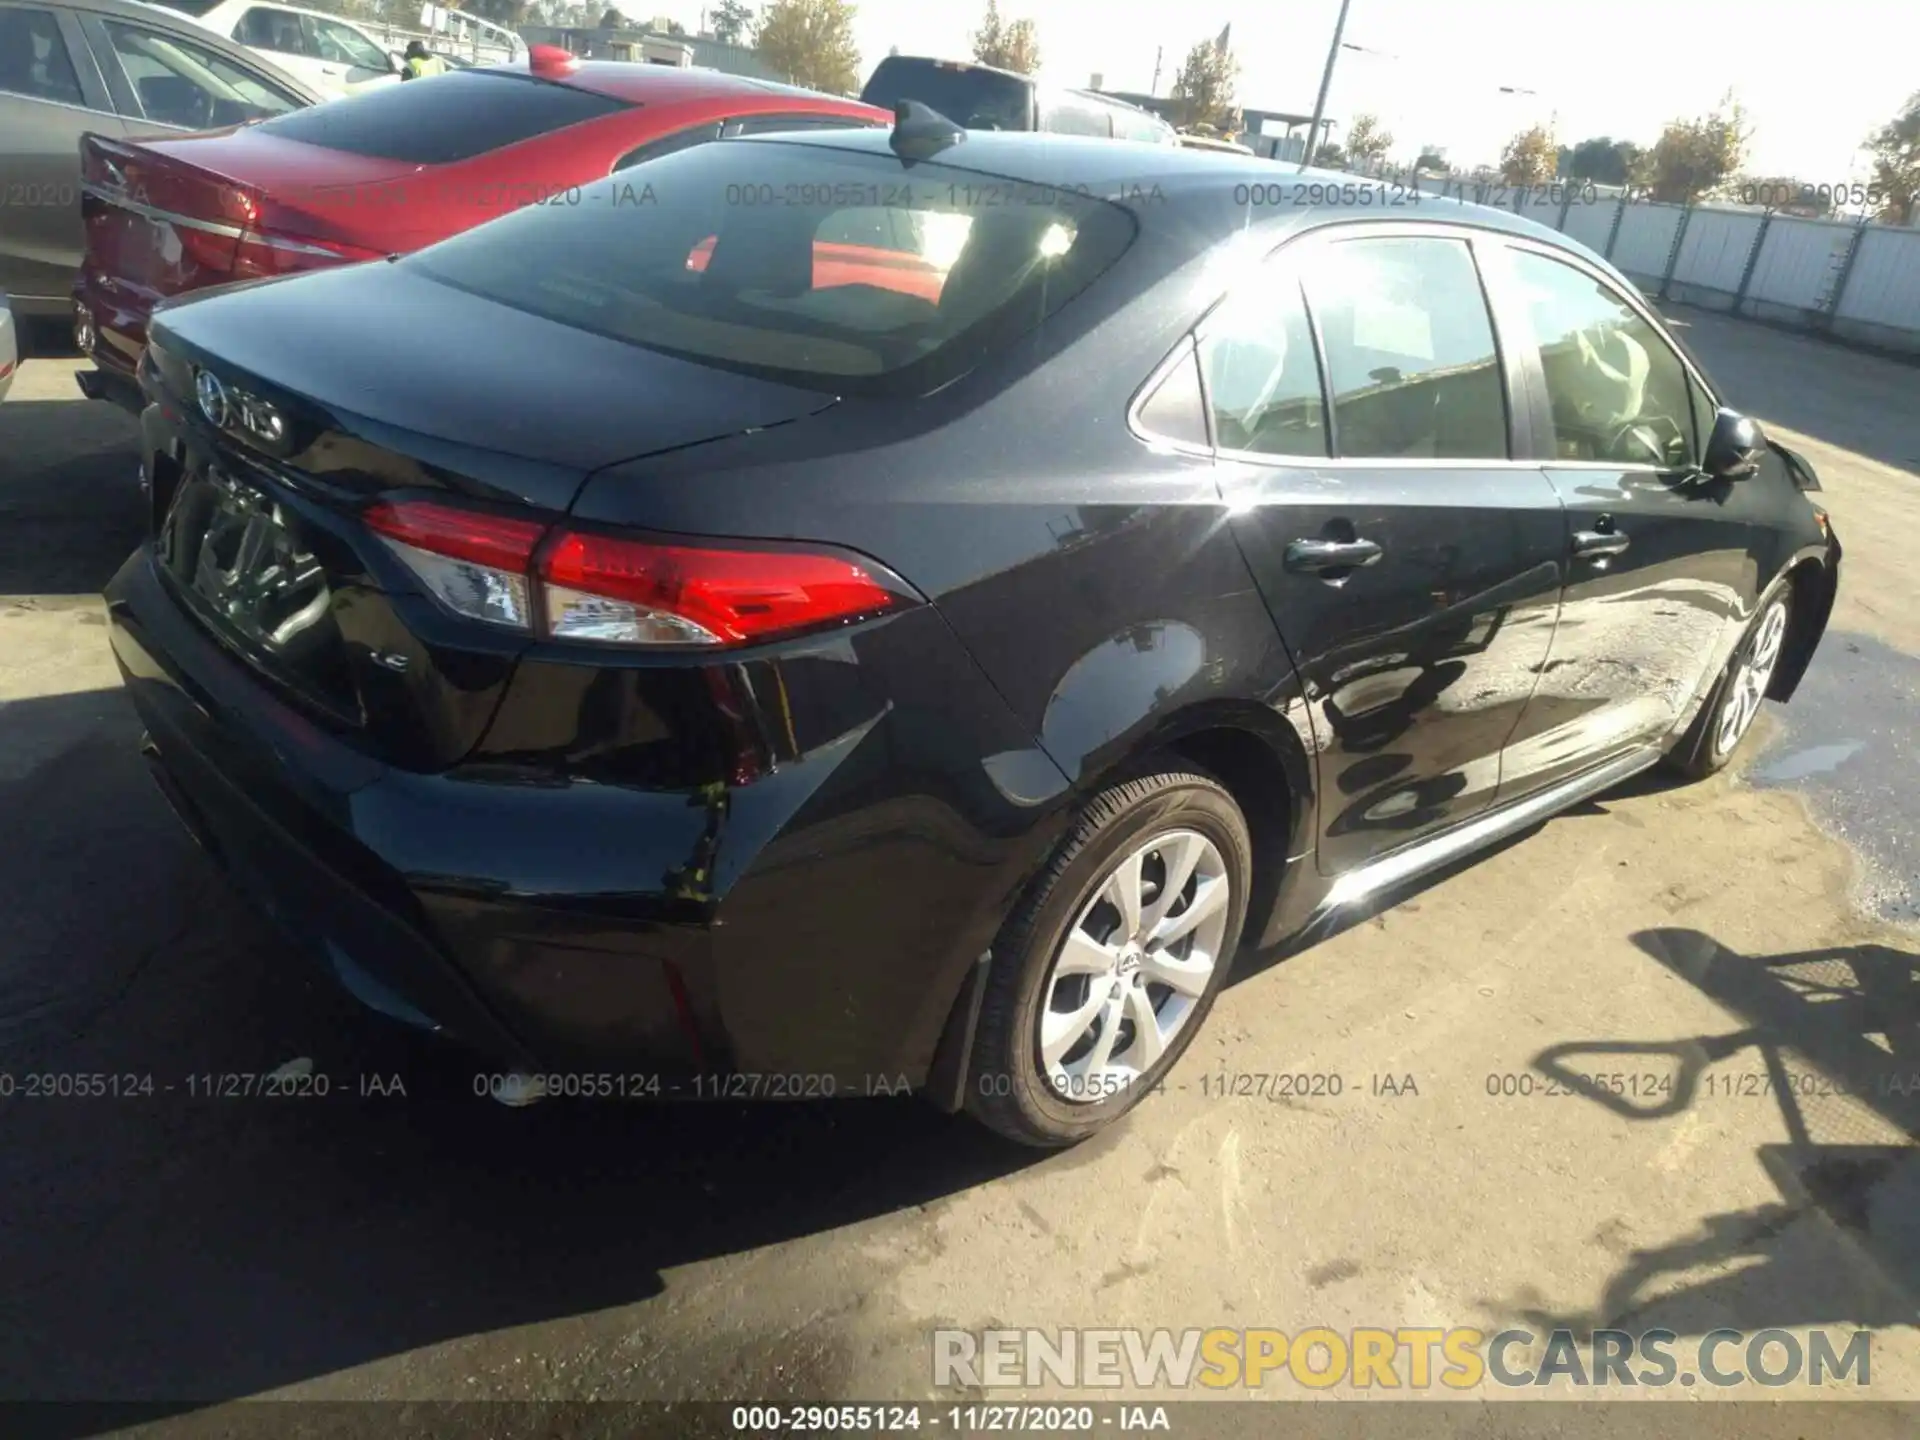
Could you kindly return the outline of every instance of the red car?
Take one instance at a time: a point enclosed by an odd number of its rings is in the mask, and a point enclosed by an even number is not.
[[[210,286],[378,258],[421,248],[527,203],[582,204],[580,187],[661,154],[706,141],[769,131],[892,124],[890,113],[856,101],[719,72],[589,61],[537,46],[527,67],[471,68],[280,115],[267,121],[185,137],[132,142],[89,133],[82,141],[85,256],[75,294],[75,339],[100,369],[80,377],[87,394],[139,405],[132,381],[155,302]],[[910,281],[916,292],[938,278],[923,275]],[[844,267],[858,256],[821,260]]]

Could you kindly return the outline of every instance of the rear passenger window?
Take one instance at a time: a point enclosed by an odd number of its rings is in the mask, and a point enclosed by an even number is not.
[[[263,122],[259,130],[286,139],[363,156],[419,164],[439,164],[457,162],[627,109],[623,102],[572,86],[554,84],[510,72],[462,69],[436,78],[435,84],[389,85],[356,95],[350,103],[328,103]]]
[[[1243,294],[1231,297],[1216,310],[1201,340],[1199,350],[1219,449],[1266,455],[1326,457],[1328,450],[1320,376],[1299,283],[1290,275],[1268,269]]]
[[[0,91],[81,107],[85,102],[62,35],[54,15],[49,11],[6,8],[0,10]]]
[[[1325,349],[1338,455],[1355,458],[1506,459],[1509,454],[1504,390],[1491,321],[1468,244],[1455,239],[1386,237],[1333,243],[1308,267],[1307,294]]]

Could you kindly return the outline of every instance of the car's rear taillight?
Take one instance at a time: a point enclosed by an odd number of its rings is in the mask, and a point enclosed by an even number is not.
[[[459,615],[487,623],[532,631],[529,577],[533,553],[549,527],[540,521],[424,502],[376,503],[363,513],[363,523],[380,536],[438,600]]]
[[[423,501],[376,502],[363,518],[443,605],[466,617],[557,639],[643,648],[727,647],[754,643],[861,620],[917,603],[907,586],[860,558],[810,546],[664,543],[598,532],[553,528],[540,521]]]
[[[646,645],[706,645],[747,643],[894,609],[904,598],[856,560],[809,550],[746,550],[658,544],[599,534],[572,532],[560,535],[543,550],[539,563],[549,633],[557,636]]]

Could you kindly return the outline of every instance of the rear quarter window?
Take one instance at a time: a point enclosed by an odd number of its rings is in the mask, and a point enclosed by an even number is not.
[[[570,86],[499,72],[469,70],[377,89],[273,119],[258,127],[281,138],[366,157],[420,164],[454,163],[630,108],[624,102]]]

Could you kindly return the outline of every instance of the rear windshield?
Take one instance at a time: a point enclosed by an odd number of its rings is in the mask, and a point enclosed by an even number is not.
[[[454,163],[628,108],[623,102],[582,89],[509,72],[465,70],[423,80],[384,86],[263,122],[259,129],[286,139],[366,157],[420,164]]]
[[[1025,131],[1031,128],[1033,83],[990,70],[917,57],[893,56],[881,61],[860,98],[866,103],[890,110],[901,100],[916,100],[966,128]]]
[[[664,156],[578,191],[578,204],[529,206],[398,262],[455,287],[573,327],[686,358],[841,394],[924,395],[1035,329],[1113,264],[1134,238],[1135,221],[1124,209],[1083,194],[1022,186],[963,170],[790,141],[740,139],[715,142]]]

